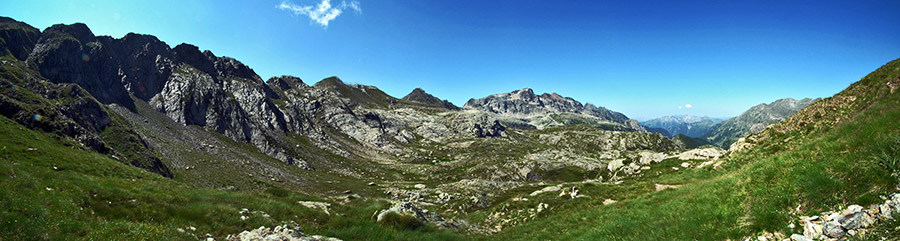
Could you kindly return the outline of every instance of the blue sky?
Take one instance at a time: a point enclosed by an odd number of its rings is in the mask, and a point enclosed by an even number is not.
[[[345,82],[374,85],[399,99],[417,86],[460,105],[473,98],[529,87],[539,93],[554,92],[615,110],[641,120],[665,115],[682,114],[732,117],[754,105],[782,98],[825,97],[833,95],[890,60],[900,57],[900,1],[526,1],[391,1],[385,0],[327,1],[331,7],[319,12],[323,0],[193,1],[28,1],[0,1],[0,13],[43,29],[55,23],[86,22],[96,35],[122,36],[129,32],[153,34],[173,47],[183,41],[244,62],[265,79],[278,75],[295,75],[310,84],[329,76],[340,76]]]

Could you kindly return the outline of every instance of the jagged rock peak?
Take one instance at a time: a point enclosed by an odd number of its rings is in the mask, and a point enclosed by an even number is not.
[[[538,96],[536,96],[531,88],[524,88],[522,89],[516,90],[509,93],[502,94],[496,95],[499,97],[507,97],[513,100],[519,100],[532,101]]]
[[[343,86],[347,86],[341,79],[335,76],[331,76],[321,80],[315,84],[313,85],[316,87],[325,87],[330,86],[334,87]]]
[[[70,25],[60,24],[56,24],[51,26],[44,30],[44,35],[52,35],[57,33],[61,34],[65,34],[70,36],[74,38],[83,44],[94,41],[96,37],[89,28],[88,26],[83,23],[75,23]]]
[[[444,108],[452,110],[456,110],[461,109],[450,102],[446,100],[442,100],[426,92],[420,88],[415,88],[411,93],[402,98],[403,100],[408,101],[415,102],[429,106],[438,107]]]
[[[272,77],[265,82],[271,86],[276,87],[281,90],[289,90],[308,86],[303,82],[303,80],[297,77],[287,75],[283,75],[279,77]]]
[[[562,112],[569,113],[582,113],[585,109],[581,103],[571,98],[562,96],[555,93],[549,94],[535,95],[531,88],[524,88],[507,93],[495,94],[479,99],[470,99],[465,105],[465,107],[472,108],[499,114],[508,114],[528,116]]]
[[[6,41],[0,41],[0,55],[4,55],[7,51],[19,60],[26,60],[39,38],[41,33],[38,29],[23,22],[17,21],[11,18],[4,17],[0,17],[0,39],[4,39]]]
[[[173,50],[175,52],[178,62],[182,62],[192,66],[198,69],[203,72],[214,76],[217,72],[214,65],[213,60],[210,59],[209,56],[200,51],[197,46],[185,43],[183,43],[176,46]],[[212,53],[207,51],[210,55]]]
[[[8,17],[0,16],[0,30],[13,29],[22,29],[28,31],[39,31],[38,29],[28,24]]]
[[[420,96],[425,95],[432,96],[423,90],[424,89],[419,88],[415,88],[415,89],[411,91],[411,93],[407,95],[404,99],[407,97],[414,96]]]
[[[524,88],[510,92],[491,95],[478,99],[470,99],[463,108],[480,110],[507,118],[519,119],[539,128],[550,126],[575,124],[580,123],[585,124],[607,122],[618,123],[625,129],[640,131],[645,130],[635,121],[631,120],[623,114],[590,104],[584,105],[572,98],[563,96],[556,93],[545,93],[537,96],[531,88]]]

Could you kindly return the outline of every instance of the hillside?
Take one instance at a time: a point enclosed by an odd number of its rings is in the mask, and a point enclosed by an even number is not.
[[[759,133],[771,125],[783,121],[807,106],[819,100],[808,98],[797,100],[789,98],[780,99],[768,104],[763,103],[755,106],[749,109],[738,116],[721,122],[709,127],[709,131],[702,136],[707,141],[721,147],[726,148],[739,138],[752,134]]]
[[[646,190],[611,205],[605,205],[598,199],[568,206],[535,221],[508,230],[500,237],[523,240],[564,239],[585,239],[643,240],[654,239],[681,240],[735,240],[759,236],[780,239],[795,234],[803,234],[806,228],[801,222],[803,217],[817,215],[821,212],[857,204],[867,207],[881,202],[900,190],[900,129],[896,128],[900,121],[900,97],[895,90],[900,82],[900,60],[893,60],[832,97],[816,102],[788,119],[747,138],[739,144],[744,151],[730,153],[721,168],[701,168],[674,175],[662,175],[653,180],[635,181],[618,188],[584,185],[587,195],[615,198],[624,194],[612,190],[632,189]],[[897,240],[899,223],[888,219],[854,239],[869,240]],[[682,187],[676,189],[653,192],[651,187],[660,183]]]

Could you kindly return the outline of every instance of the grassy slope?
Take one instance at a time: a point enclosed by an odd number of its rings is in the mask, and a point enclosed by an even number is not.
[[[266,192],[230,192],[192,187],[122,163],[100,154],[71,147],[77,145],[49,134],[30,130],[4,117],[0,117],[0,208],[0,240],[22,240],[111,239],[116,240],[139,239],[165,240],[194,239],[210,233],[218,237],[263,225],[270,226],[286,221],[296,221],[309,233],[329,235],[349,239],[401,240],[436,239],[458,239],[458,235],[429,228],[414,230],[399,230],[379,226],[369,219],[371,214],[387,204],[379,201],[357,201],[346,206],[336,205],[331,216],[300,206],[296,200],[317,200],[317,198],[273,188]],[[261,213],[253,214],[249,220],[241,221],[238,212],[243,208],[263,211],[272,217],[264,217]],[[176,229],[194,225],[198,231],[181,233]]]
[[[779,231],[783,233],[802,233],[802,229],[789,229],[788,225],[796,216],[813,214],[851,204],[865,205],[880,202],[879,195],[893,193],[898,180],[891,172],[896,172],[900,149],[900,93],[890,94],[884,83],[895,80],[900,72],[900,61],[893,61],[865,78],[840,95],[854,94],[859,102],[851,104],[857,111],[849,111],[843,120],[830,127],[824,126],[811,130],[801,128],[783,133],[771,129],[763,133],[771,137],[749,152],[736,154],[727,159],[729,164],[722,170],[700,169],[663,176],[651,181],[666,183],[687,183],[682,189],[651,192],[604,207],[595,200],[557,209],[537,220],[511,229],[507,229],[496,238],[520,240],[544,240],[548,239],[579,240],[708,240],[737,239],[763,231]],[[786,124],[775,127],[787,126],[798,120],[790,120]],[[792,212],[799,204],[800,213]],[[630,185],[647,185],[641,182]]]

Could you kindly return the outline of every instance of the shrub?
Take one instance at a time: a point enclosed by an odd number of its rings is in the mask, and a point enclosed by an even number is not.
[[[417,229],[425,225],[424,223],[413,215],[404,214],[393,212],[389,212],[384,214],[384,216],[378,222],[379,225],[392,227],[400,229]]]

